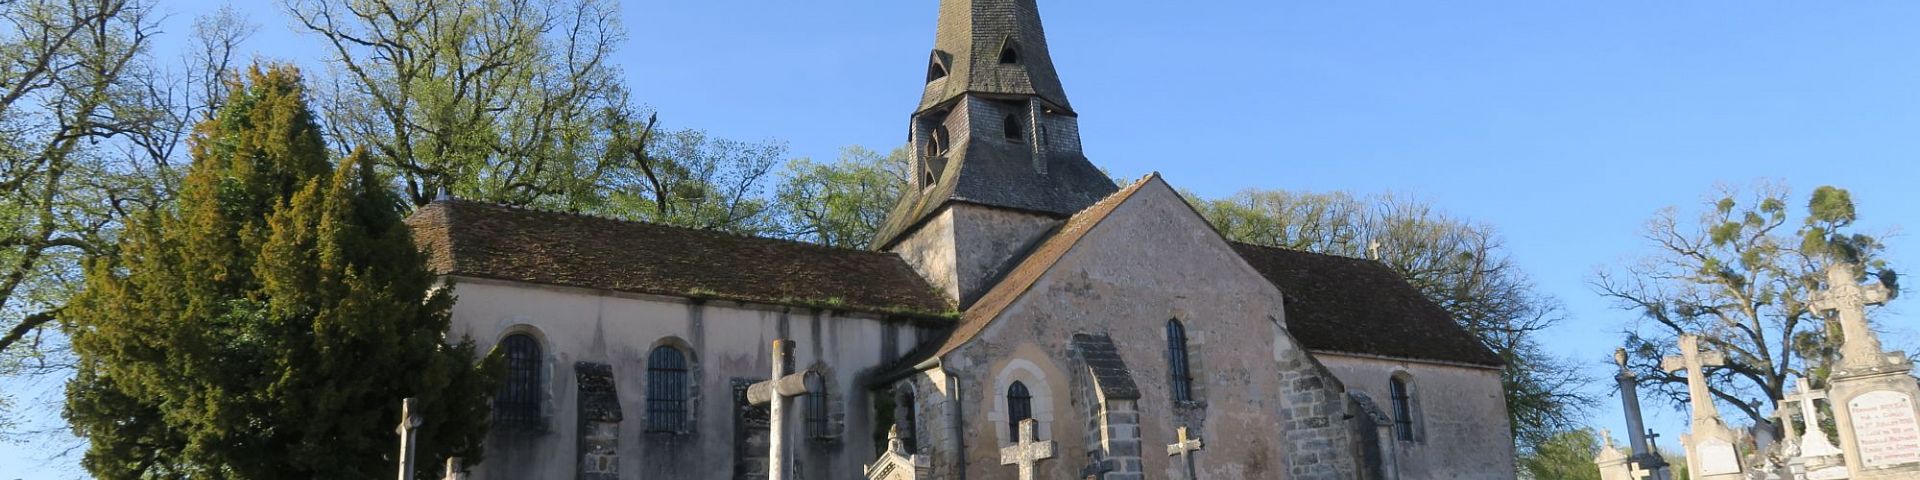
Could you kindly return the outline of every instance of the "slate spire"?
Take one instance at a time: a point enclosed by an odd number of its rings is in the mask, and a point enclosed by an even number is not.
[[[886,251],[939,213],[942,208],[955,203],[1060,219],[1072,215],[1118,189],[1114,182],[1090,163],[1082,153],[1077,122],[1053,64],[1035,0],[942,0],[933,51],[928,58],[923,98],[913,114],[910,133],[914,167],[910,187],[878,231],[872,248]]]
[[[918,110],[924,112],[967,93],[1022,95],[1037,96],[1055,110],[1071,114],[1071,109],[1050,55],[1035,0],[943,0],[941,6],[934,51],[929,61],[928,85]]]

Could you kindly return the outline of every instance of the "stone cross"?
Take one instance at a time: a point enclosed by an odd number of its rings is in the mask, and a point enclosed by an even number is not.
[[[1875,284],[1863,286],[1856,281],[1860,267],[1851,263],[1835,263],[1826,269],[1828,287],[1815,295],[1808,307],[1816,312],[1836,311],[1845,339],[1841,349],[1843,365],[1873,364],[1882,354],[1881,345],[1868,324],[1865,312],[1867,306],[1884,304],[1896,294],[1883,285]]]
[[[1825,392],[1813,389],[1807,380],[1803,377],[1796,380],[1797,394],[1786,396],[1785,400],[1789,402],[1799,402],[1807,427],[1800,440],[1800,453],[1802,457],[1812,457],[1838,455],[1844,453],[1831,443],[1824,432],[1819,427],[1819,418],[1815,400],[1827,398]]]
[[[1177,442],[1167,446],[1167,452],[1169,456],[1181,456],[1185,464],[1189,480],[1198,479],[1194,461],[1193,454],[1203,448],[1202,439],[1195,437],[1191,437],[1187,427],[1178,427],[1177,432]]]
[[[1684,334],[1678,339],[1682,355],[1665,357],[1661,363],[1663,370],[1670,372],[1686,371],[1694,424],[1718,420],[1717,409],[1712,399],[1705,376],[1704,367],[1726,365],[1725,355],[1716,351],[1700,351],[1699,346],[1699,337],[1691,334]]]
[[[399,480],[412,480],[414,475],[417,428],[423,424],[424,419],[417,409],[417,399],[412,397],[403,399],[401,415],[402,419],[396,430],[401,437],[400,462]]]
[[[769,404],[769,480],[784,480],[791,470],[786,449],[785,411],[792,397],[808,394],[805,378],[806,372],[792,373],[790,360],[794,342],[784,339],[773,340],[770,358],[772,365],[772,379],[751,385],[746,394],[751,405]]]
[[[1025,419],[1019,425],[1016,444],[1000,449],[1001,465],[1016,465],[1018,469],[1018,478],[1022,480],[1033,480],[1035,476],[1035,466],[1039,461],[1055,457],[1055,441],[1037,441],[1035,432],[1038,422],[1033,419]]]

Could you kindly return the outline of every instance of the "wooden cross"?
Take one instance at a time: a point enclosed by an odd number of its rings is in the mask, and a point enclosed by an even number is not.
[[[1187,427],[1178,427],[1177,432],[1177,442],[1167,446],[1167,452],[1169,456],[1181,456],[1186,466],[1188,480],[1198,479],[1194,461],[1193,454],[1203,448],[1202,439],[1195,437],[1191,437]]]
[[[1867,306],[1883,304],[1894,297],[1895,293],[1885,286],[1877,283],[1863,286],[1855,280],[1859,275],[1859,266],[1851,263],[1836,263],[1827,267],[1827,287],[1815,295],[1808,307],[1816,312],[1836,311],[1845,341],[1841,347],[1843,364],[1856,365],[1877,361],[1882,354],[1880,343],[1868,324],[1865,312]]]
[[[1813,389],[1807,379],[1803,377],[1798,379],[1796,385],[1799,393],[1785,396],[1785,402],[1799,402],[1807,427],[1800,441],[1801,456],[1807,457],[1837,455],[1844,453],[1833,445],[1819,426],[1819,419],[1815,401],[1829,397],[1825,392]]]
[[[771,360],[772,366],[772,379],[750,385],[746,394],[751,405],[769,404],[769,480],[783,480],[791,469],[786,449],[786,441],[784,412],[793,397],[809,393],[805,378],[807,372],[792,373],[790,360],[794,342],[784,339],[777,339],[772,342]]]
[[[412,480],[414,475],[417,428],[423,424],[424,419],[417,409],[417,399],[412,397],[403,399],[401,415],[402,419],[396,430],[401,437],[399,480]]]
[[[1055,457],[1055,441],[1037,441],[1036,437],[1037,419],[1024,419],[1019,424],[1016,444],[1000,449],[1001,465],[1018,465],[1018,478],[1022,480],[1031,480],[1035,478],[1035,466],[1039,461]]]
[[[1724,366],[1726,362],[1724,354],[1716,351],[1700,351],[1699,346],[1699,337],[1691,334],[1684,334],[1678,339],[1682,355],[1664,357],[1661,363],[1663,369],[1669,373],[1685,370],[1687,378],[1694,423],[1698,424],[1709,421],[1718,420],[1717,409],[1712,399],[1705,376],[1704,367]]]

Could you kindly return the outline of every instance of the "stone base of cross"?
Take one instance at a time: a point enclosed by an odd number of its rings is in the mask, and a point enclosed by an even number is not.
[[[793,397],[809,393],[805,378],[806,372],[791,373],[793,342],[785,339],[773,340],[770,358],[772,365],[772,379],[751,385],[746,394],[751,405],[769,405],[769,480],[784,480],[792,470],[790,459],[786,449],[785,410]]]
[[[1167,446],[1167,452],[1169,456],[1181,456],[1184,463],[1187,479],[1193,480],[1198,478],[1193,454],[1203,448],[1202,439],[1195,437],[1191,437],[1187,427],[1178,427],[1177,432],[1177,442]]]
[[[1020,422],[1015,444],[1000,449],[1001,464],[1017,466],[1019,480],[1034,480],[1035,476],[1035,466],[1042,460],[1053,458],[1056,454],[1056,446],[1054,441],[1038,441],[1036,437],[1037,420],[1025,419]]]

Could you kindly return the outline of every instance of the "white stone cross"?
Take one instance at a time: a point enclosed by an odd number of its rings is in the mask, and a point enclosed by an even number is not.
[[[1169,456],[1181,456],[1186,466],[1187,478],[1191,480],[1198,478],[1194,463],[1193,453],[1203,449],[1202,439],[1195,437],[1191,437],[1187,427],[1178,427],[1177,432],[1177,442],[1167,446],[1167,452]]]
[[[784,339],[777,339],[772,342],[771,360],[772,366],[772,379],[749,386],[747,393],[748,400],[751,405],[769,404],[769,480],[783,480],[791,470],[786,449],[785,410],[793,397],[808,393],[805,377],[807,372],[791,373],[790,359],[793,348],[793,341]]]
[[[1825,392],[1813,389],[1807,379],[1803,377],[1798,379],[1796,384],[1798,393],[1787,395],[1784,400],[1790,402],[1799,402],[1807,427],[1800,440],[1800,453],[1802,457],[1812,457],[1838,455],[1844,453],[1831,443],[1824,432],[1819,427],[1818,412],[1814,401],[1828,397]]]
[[[1037,441],[1036,436],[1037,420],[1025,419],[1020,422],[1015,445],[1000,448],[1001,465],[1018,465],[1018,478],[1022,480],[1033,480],[1035,476],[1035,466],[1039,461],[1055,457],[1055,441]]]
[[[423,424],[424,418],[416,409],[417,398],[410,397],[403,399],[401,415],[402,419],[396,430],[401,437],[399,480],[412,480],[414,475],[417,428]]]
[[[1837,311],[1844,342],[1841,349],[1842,364],[1851,365],[1869,364],[1877,361],[1883,352],[1876,335],[1868,324],[1865,312],[1867,306],[1884,304],[1896,294],[1883,285],[1877,283],[1863,286],[1855,280],[1859,274],[1859,266],[1851,263],[1835,263],[1826,269],[1828,287],[1813,296],[1813,300],[1807,305],[1815,312]]]
[[[1699,424],[1708,419],[1718,420],[1717,409],[1713,401],[1706,381],[1704,367],[1726,365],[1725,354],[1715,351],[1700,351],[1699,346],[1699,337],[1691,334],[1682,334],[1678,340],[1682,355],[1664,357],[1661,363],[1663,370],[1670,372],[1685,370],[1687,378],[1694,423]]]

